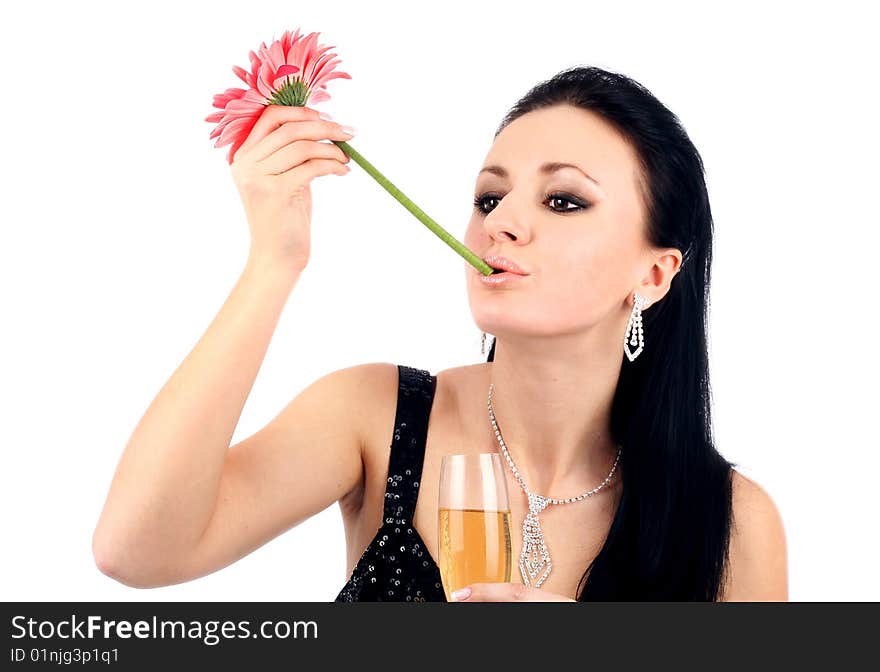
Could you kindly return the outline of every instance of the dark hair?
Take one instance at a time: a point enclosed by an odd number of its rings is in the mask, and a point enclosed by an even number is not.
[[[683,263],[664,298],[644,310],[645,348],[633,362],[626,360],[621,346],[622,367],[611,410],[611,433],[621,447],[622,494],[611,526],[603,546],[580,580],[578,601],[646,600],[717,601],[729,566],[728,549],[732,519],[732,467],[738,465],[723,458],[714,446],[708,364],[707,321],[712,253],[713,226],[702,160],[679,120],[642,85],[625,76],[595,67],[575,67],[561,72],[531,89],[507,114],[494,136],[517,118],[534,110],[566,103],[599,114],[633,146],[639,159],[640,177],[638,185],[646,210],[646,238],[657,247],[674,247],[682,251]],[[487,361],[494,361],[494,338]]]

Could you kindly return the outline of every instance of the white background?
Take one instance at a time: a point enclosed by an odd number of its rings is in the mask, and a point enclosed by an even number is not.
[[[474,180],[504,112],[534,84],[571,65],[597,65],[638,79],[680,117],[705,161],[717,235],[711,310],[711,368],[717,448],[770,493],[782,513],[788,538],[791,600],[878,600],[878,505],[876,264],[878,259],[876,50],[864,3],[834,2],[830,10],[805,3],[717,3],[487,2],[424,6],[410,3],[283,2],[127,3],[6,3],[0,12],[2,67],[2,242],[0,246],[2,419],[0,596],[5,600],[332,600],[346,580],[342,516],[335,505],[221,571],[188,583],[143,591],[126,587],[98,572],[89,543],[116,464],[136,421],[215,316],[243,268],[249,231],[225,156],[209,139],[212,95],[241,83],[230,66],[249,67],[248,51],[298,25],[333,46],[353,79],[330,82],[332,100],[315,106],[358,128],[352,144],[426,212],[461,240],[471,212]],[[479,335],[467,305],[462,261],[353,162],[351,175],[314,180],[312,259],[289,299],[233,438],[236,443],[259,429],[308,383],[333,370],[374,360],[408,364],[432,371],[481,361]]]

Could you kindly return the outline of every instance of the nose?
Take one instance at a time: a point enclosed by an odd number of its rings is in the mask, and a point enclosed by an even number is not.
[[[528,233],[526,226],[520,222],[509,202],[505,209],[501,203],[484,217],[484,224],[486,231],[492,240],[505,240],[523,242],[527,239]],[[510,200],[509,194],[504,200]]]

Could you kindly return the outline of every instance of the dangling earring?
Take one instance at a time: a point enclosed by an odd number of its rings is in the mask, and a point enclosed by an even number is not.
[[[641,310],[649,305],[648,299],[636,293],[634,296],[634,301],[626,332],[624,339],[624,351],[631,363],[642,352],[644,345],[643,325],[642,320]],[[631,346],[638,344],[638,348],[632,353],[628,346],[627,340]]]
[[[486,340],[486,333],[482,331],[481,346],[481,352],[484,356],[486,354],[485,350]]]

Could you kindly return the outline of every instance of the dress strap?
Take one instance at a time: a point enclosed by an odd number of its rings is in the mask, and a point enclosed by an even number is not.
[[[436,388],[436,377],[431,375],[429,371],[398,364],[399,380],[398,396],[393,439],[391,445],[384,506],[385,522],[403,517],[412,520],[415,510],[424,459],[428,422]]]

